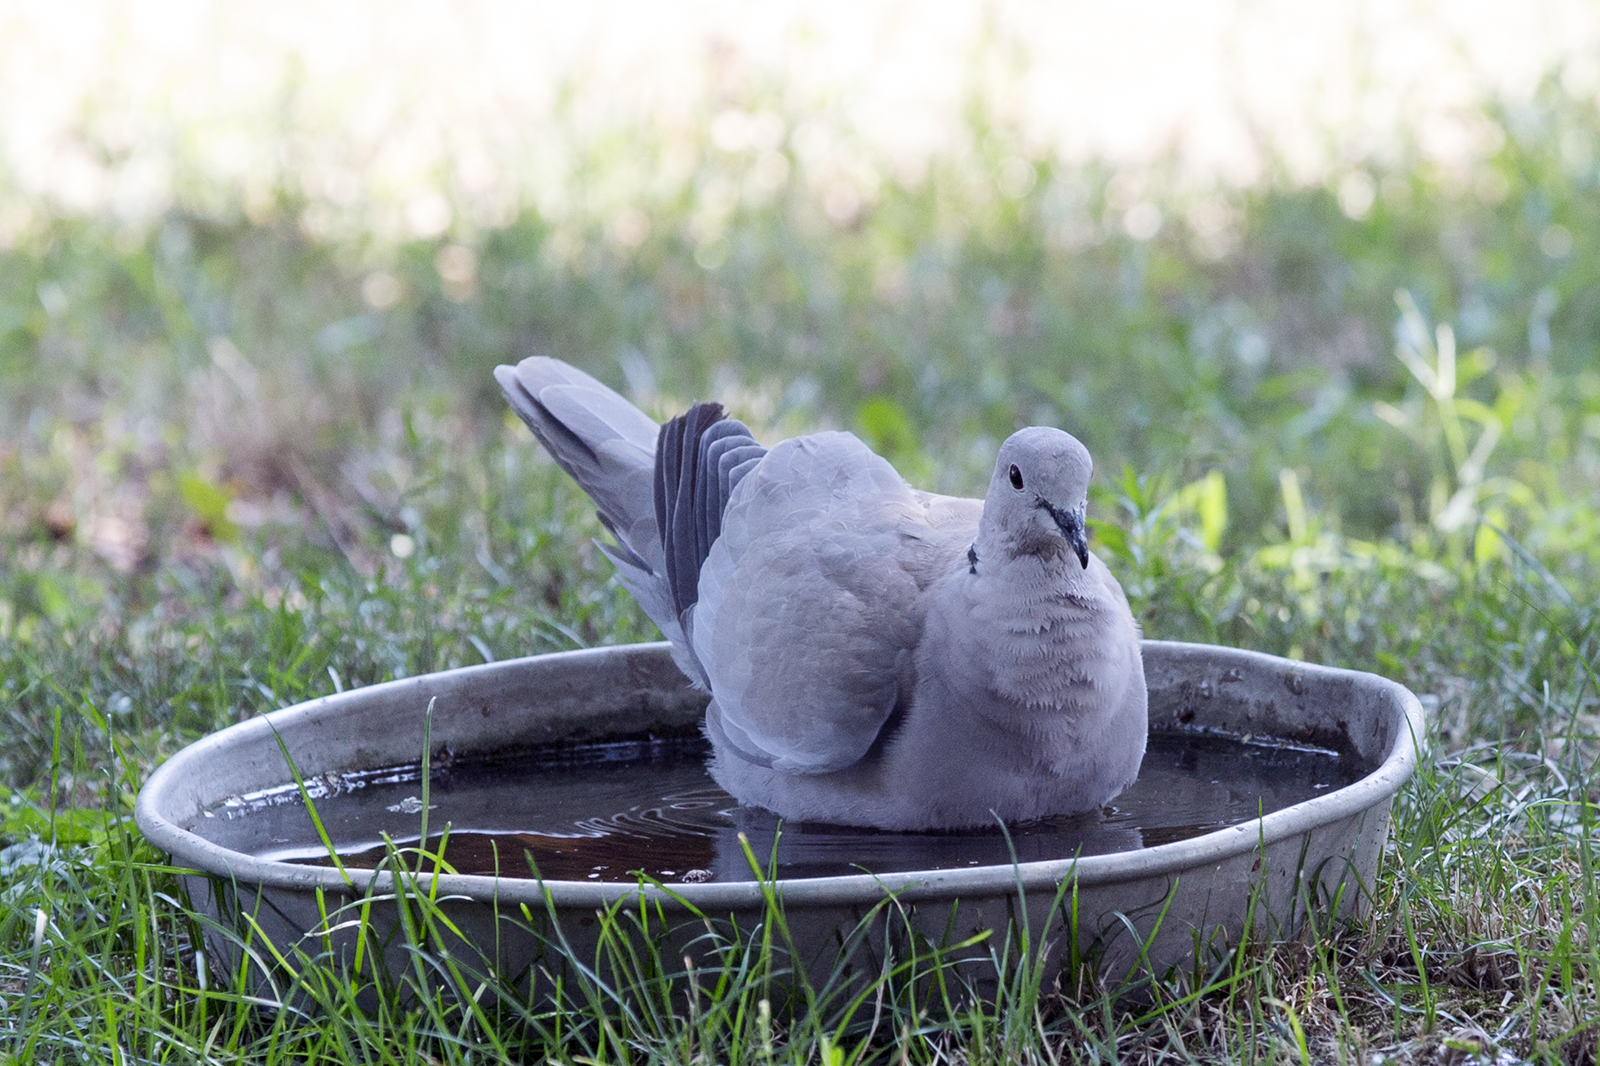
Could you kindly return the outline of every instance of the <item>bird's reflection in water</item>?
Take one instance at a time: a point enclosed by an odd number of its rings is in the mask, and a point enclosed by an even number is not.
[[[958,831],[903,833],[821,824],[781,824],[769,812],[737,806],[725,792],[712,788],[663,798],[662,807],[589,821],[574,833],[452,831],[431,836],[430,852],[445,844],[447,861],[457,873],[542,877],[563,880],[635,880],[640,873],[667,881],[747,881],[774,870],[784,879],[1001,865],[1142,848],[1143,833],[1113,809],[1010,826]],[[389,852],[385,844],[342,853],[342,862],[356,868],[375,868]],[[414,836],[401,846],[416,846]]]
[[[1102,811],[971,830],[910,833],[780,822],[766,811],[740,806],[708,780],[703,767],[703,741],[687,740],[637,745],[636,757],[569,760],[570,765],[455,767],[430,788],[430,828],[450,826],[448,838],[430,832],[430,852],[444,843],[444,860],[454,872],[583,881],[636,881],[641,875],[670,883],[752,881],[752,865],[785,879],[968,868],[1106,854],[1166,844],[1244,821],[1351,783],[1366,771],[1354,757],[1320,749],[1250,742],[1212,734],[1153,732],[1139,780]],[[416,780],[393,776],[317,800],[318,811],[346,865],[371,868],[389,853],[384,834],[401,847],[417,846]],[[282,822],[269,835],[274,846],[253,848],[262,857],[301,862],[328,862],[313,833],[291,839],[292,806],[277,802],[237,818],[237,831],[260,817]]]

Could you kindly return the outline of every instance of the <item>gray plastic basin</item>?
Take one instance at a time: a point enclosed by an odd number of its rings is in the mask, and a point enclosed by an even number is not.
[[[999,936],[971,951],[980,970],[998,940],[1024,918],[1051,971],[1071,956],[1069,940],[1113,978],[1139,966],[1159,971],[1202,963],[1246,934],[1281,938],[1296,933],[1309,915],[1360,916],[1367,908],[1395,793],[1415,768],[1423,714],[1414,694],[1386,678],[1221,647],[1150,641],[1143,645],[1152,730],[1180,726],[1336,744],[1372,769],[1355,784],[1206,835],[1134,851],[990,867],[778,881],[657,886],[444,875],[431,885],[480,966],[525,978],[562,966],[566,951],[594,962],[597,910],[622,900],[647,902],[666,918],[679,958],[714,919],[748,931],[761,921],[775,886],[800,956],[793,963],[820,976],[841,962],[873,974],[906,926],[935,943],[950,943],[988,929]],[[266,861],[207,840],[206,813],[233,797],[290,783],[285,747],[304,778],[414,763],[422,751],[424,708],[437,697],[431,736],[434,751],[468,755],[536,744],[592,741],[621,735],[690,733],[698,729],[704,704],[673,665],[663,643],[552,654],[438,673],[325,697],[232,726],[187,747],[156,770],[138,797],[135,819],[149,840],[194,874],[186,879],[192,902],[207,924],[213,965],[237,965],[244,950],[263,996],[282,995],[284,975],[270,957],[351,956],[354,938],[338,909],[364,898],[393,900],[393,874]],[[397,926],[399,908],[381,903],[363,909],[373,924]],[[888,893],[899,901],[862,923]],[[410,965],[396,946],[387,953],[391,966]],[[885,937],[886,914],[902,928]]]

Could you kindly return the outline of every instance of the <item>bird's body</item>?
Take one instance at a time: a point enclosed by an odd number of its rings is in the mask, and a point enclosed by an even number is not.
[[[1083,445],[1057,429],[1029,428],[1007,439],[985,501],[934,495],[909,488],[889,464],[848,433],[817,433],[763,448],[714,405],[700,405],[661,429],[614,392],[562,362],[536,358],[495,372],[513,406],[560,463],[595,500],[620,546],[609,551],[624,582],[671,642],[680,668],[712,694],[705,726],[713,745],[712,776],[733,795],[790,819],[901,829],[951,828],[1082,811],[1103,805],[1136,778],[1146,736],[1146,694],[1137,628],[1120,586],[1085,542],[1082,522],[1090,465]]]

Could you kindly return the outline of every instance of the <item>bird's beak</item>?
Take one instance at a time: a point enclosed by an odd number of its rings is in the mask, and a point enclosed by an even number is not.
[[[1080,561],[1083,568],[1087,569],[1089,556],[1085,523],[1085,512],[1082,506],[1070,510],[1057,508],[1041,498],[1038,505],[1049,513],[1059,528],[1062,534]]]

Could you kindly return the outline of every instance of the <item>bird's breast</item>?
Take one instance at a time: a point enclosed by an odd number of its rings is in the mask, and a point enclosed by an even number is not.
[[[1058,713],[1077,718],[1118,695],[1113,689],[1127,674],[1127,656],[1137,653],[1137,640],[1131,617],[1111,596],[1047,581],[1009,580],[1003,573],[986,580],[953,581],[941,585],[932,598],[919,654],[919,677],[933,670],[940,684],[960,694],[978,713],[1010,720],[1013,716]]]

